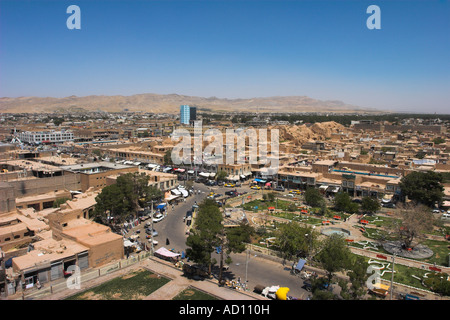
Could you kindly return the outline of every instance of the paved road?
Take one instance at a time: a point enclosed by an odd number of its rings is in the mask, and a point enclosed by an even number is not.
[[[290,265],[283,266],[280,262],[269,261],[254,255],[247,260],[246,252],[241,254],[232,254],[233,263],[230,264],[230,269],[225,275],[230,280],[236,280],[240,279],[242,283],[245,283],[246,275],[248,280],[247,287],[251,290],[258,284],[269,286],[274,285],[289,287],[290,289],[289,295],[299,298],[306,298],[309,293],[305,290],[301,288],[303,284],[301,279],[290,274]],[[154,248],[156,250],[161,247],[181,252],[186,250],[186,225],[183,218],[188,210],[190,210],[195,202],[200,203],[212,191],[224,195],[225,191],[235,189],[224,187],[209,187],[202,184],[194,183],[194,190],[201,190],[200,194],[196,193],[186,198],[186,202],[182,202],[174,207],[173,211],[171,207],[168,208],[166,217],[161,221],[154,224],[154,228],[159,234],[155,238],[160,243]],[[133,229],[135,230],[141,230],[140,236],[141,240],[149,242],[145,238],[144,223]],[[247,185],[236,189],[241,192],[246,191],[252,191]],[[166,245],[166,238],[170,239],[170,245]],[[246,272],[246,263],[248,260],[248,267]],[[219,260],[218,254],[216,255],[217,262]]]

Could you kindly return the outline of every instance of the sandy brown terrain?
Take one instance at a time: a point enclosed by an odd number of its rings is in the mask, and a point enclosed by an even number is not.
[[[173,94],[163,95],[147,93],[128,96],[117,95],[113,96],[100,96],[94,95],[81,97],[73,96],[61,98],[45,97],[36,97],[0,98],[0,112],[8,113],[34,113],[57,112],[76,112],[97,111],[120,112],[125,110],[132,111],[139,111],[159,113],[179,113],[179,105],[186,104],[198,107],[199,111],[234,112],[246,111],[251,112],[335,112],[339,113],[348,112],[380,112],[379,110],[367,109],[346,104],[340,101],[322,101],[303,96],[272,97],[245,99],[224,99],[213,97],[208,98]]]

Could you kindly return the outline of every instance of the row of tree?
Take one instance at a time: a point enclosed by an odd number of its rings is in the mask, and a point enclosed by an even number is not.
[[[361,206],[354,202],[352,200],[349,194],[344,192],[338,192],[334,198],[334,207],[336,210],[351,213],[355,213],[359,211],[359,209],[366,213],[372,214],[380,209],[380,204],[376,198],[368,196],[363,197],[362,201]],[[325,212],[326,202],[324,197],[317,188],[308,188],[304,194],[305,203],[313,207],[318,207],[322,208],[323,213]]]
[[[213,265],[218,262],[211,254],[220,247],[219,272],[219,283],[222,283],[222,275],[224,263],[231,263],[230,253],[239,253],[245,250],[245,244],[250,242],[250,238],[254,232],[253,228],[245,221],[236,227],[226,228],[223,223],[223,216],[216,202],[210,199],[205,199],[199,206],[195,221],[195,227],[191,229],[191,232],[187,239],[186,244],[188,247],[186,251],[187,256],[192,260],[197,263],[208,266],[208,273],[211,274]]]

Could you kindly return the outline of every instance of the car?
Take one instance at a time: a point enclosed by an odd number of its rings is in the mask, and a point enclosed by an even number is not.
[[[281,191],[281,192],[285,191],[285,188],[282,186],[278,186],[273,189],[276,191]]]
[[[154,229],[153,228],[153,233],[150,228],[146,228],[148,229],[145,229],[146,234],[149,235],[146,237],[150,236],[150,234],[154,237],[158,236],[158,232]]]
[[[231,183],[226,183],[225,182],[224,187],[235,187],[235,184]]]
[[[435,213],[440,213],[440,210],[438,209],[433,209],[432,212]]]
[[[160,221],[164,219],[164,215],[160,213],[158,214],[153,218],[153,222],[155,223]]]
[[[396,207],[394,203],[382,203],[381,205],[386,208],[394,208]]]
[[[252,189],[259,190],[262,188],[259,186],[255,185],[250,187]]]

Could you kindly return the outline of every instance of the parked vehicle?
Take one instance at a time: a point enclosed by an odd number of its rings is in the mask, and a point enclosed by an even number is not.
[[[146,228],[148,229],[145,229],[145,232],[149,235],[152,233],[152,236],[158,236],[158,232],[154,229],[153,228],[153,233],[152,230],[150,228]]]
[[[153,222],[156,223],[164,219],[164,215],[160,213],[158,214],[153,218]]]
[[[276,191],[284,192],[285,190],[286,189],[282,186],[278,186],[273,189]]]

